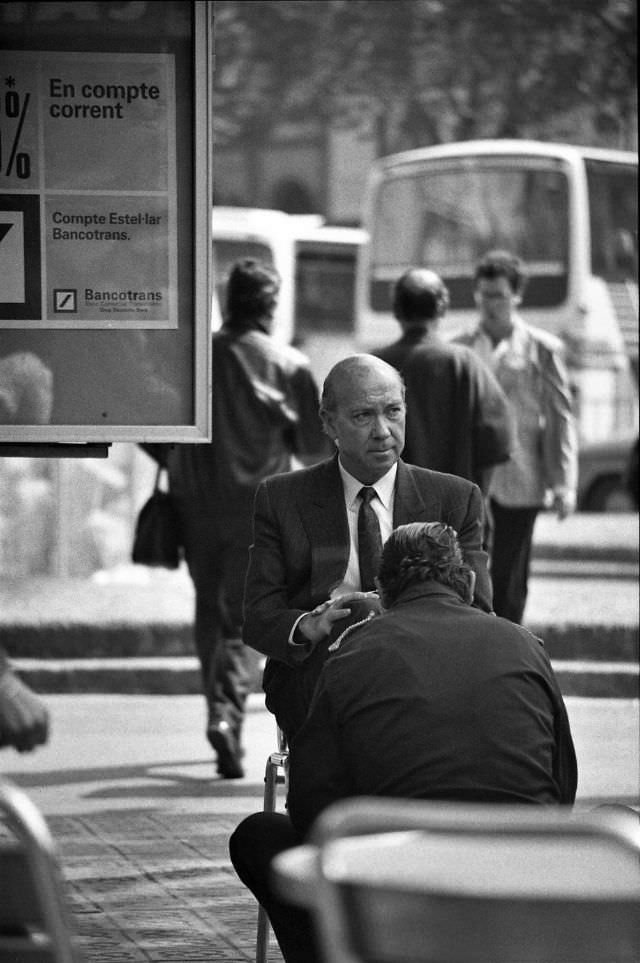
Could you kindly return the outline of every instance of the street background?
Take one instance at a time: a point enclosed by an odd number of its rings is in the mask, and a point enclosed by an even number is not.
[[[52,730],[49,744],[26,756],[5,749],[0,756],[0,773],[24,789],[45,816],[60,852],[71,909],[86,963],[153,961],[233,963],[255,959],[256,906],[229,865],[228,837],[243,816],[262,808],[264,767],[276,740],[275,726],[258,690],[250,697],[245,730],[246,778],[236,781],[219,780],[204,732],[205,710],[190,641],[193,594],[187,574],[126,566],[87,580],[42,581],[0,578],[0,627],[15,649],[32,655],[14,660],[27,679],[39,681],[51,712]],[[579,514],[561,523],[546,513],[539,518],[526,623],[545,639],[564,693],[571,725],[579,763],[578,810],[614,803],[640,809],[640,720],[638,687],[638,514]],[[282,960],[272,941],[270,959]]]
[[[259,693],[259,663],[246,721],[246,777],[235,782],[220,780],[204,733],[205,709],[192,642],[193,588],[186,571],[154,571],[128,563],[137,511],[152,491],[155,466],[135,444],[112,444],[108,458],[0,457],[0,637],[19,673],[45,697],[51,713],[51,740],[31,755],[0,751],[0,774],[21,786],[45,816],[60,852],[73,917],[87,963],[142,961],[246,961],[255,959],[255,903],[236,878],[227,856],[228,837],[243,816],[261,807],[266,756],[275,745],[275,727]],[[214,202],[321,215],[334,225],[360,225],[365,184],[374,159],[400,150],[474,138],[517,138],[637,150],[637,10],[633,0],[595,0],[591,3],[516,0],[504,5],[480,0],[394,0],[389,2],[310,0],[218,0],[215,7],[216,51],[213,98]],[[562,523],[545,513],[537,521],[526,624],[545,641],[566,699],[579,762],[578,809],[617,802],[640,810],[638,663],[638,514],[578,514]],[[121,17],[120,4],[3,4],[20,22],[59,17],[60,38],[83,31],[82,18]],[[637,287],[630,364],[637,378]]]

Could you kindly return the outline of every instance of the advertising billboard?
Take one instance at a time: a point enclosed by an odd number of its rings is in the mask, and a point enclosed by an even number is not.
[[[2,3],[0,11],[0,442],[198,441],[210,437],[209,406],[211,271],[211,115],[212,24],[211,3],[165,2],[109,3]]]

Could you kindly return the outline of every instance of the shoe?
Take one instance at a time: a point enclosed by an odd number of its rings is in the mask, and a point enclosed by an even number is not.
[[[217,754],[217,771],[224,779],[236,779],[244,777],[244,770],[240,761],[240,752],[239,748],[228,723],[223,721],[218,723],[210,725],[207,730],[207,736],[210,743]]]

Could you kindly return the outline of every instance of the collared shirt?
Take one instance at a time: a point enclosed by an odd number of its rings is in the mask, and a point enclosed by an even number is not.
[[[527,368],[531,362],[531,350],[527,327],[520,317],[514,316],[512,320],[513,324],[512,330],[509,336],[502,339],[495,345],[487,332],[480,325],[475,333],[474,342],[474,349],[484,362],[496,372],[504,363],[514,370],[522,370]]]
[[[343,485],[344,496],[348,522],[350,539],[349,559],[343,580],[331,593],[332,599],[349,592],[361,591],[358,555],[358,535],[357,528],[359,508],[362,500],[359,493],[364,484],[346,471],[338,458],[338,463]],[[378,497],[372,500],[371,505],[379,520],[383,546],[393,530],[393,506],[397,469],[397,462],[379,479],[372,485]]]
[[[349,592],[361,591],[359,570],[357,525],[359,508],[362,500],[359,493],[364,485],[348,472],[344,468],[338,458],[338,464],[343,486],[343,491],[348,523],[350,543],[348,564],[342,582],[335,587],[330,596],[332,600]],[[385,474],[372,485],[378,497],[372,500],[371,504],[379,520],[383,546],[393,530],[393,507],[397,469],[397,461]],[[288,640],[290,645],[303,647],[304,643],[294,643],[294,635],[298,624],[305,615],[301,615],[296,620],[291,629]]]

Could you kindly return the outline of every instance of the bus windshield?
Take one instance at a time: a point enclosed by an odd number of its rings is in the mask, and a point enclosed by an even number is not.
[[[299,336],[327,331],[353,334],[354,317],[356,245],[333,245],[322,243],[297,241],[295,300],[296,328]]]
[[[531,277],[526,302],[540,306],[561,303],[565,298],[568,267],[568,178],[557,160],[522,156],[503,158],[468,157],[461,163],[435,162],[419,171],[404,171],[392,176],[381,185],[373,215],[372,266],[374,279],[385,282],[384,298],[388,301],[388,283],[409,265],[426,264],[441,275],[449,287],[452,307],[473,307],[471,279],[479,257],[492,248],[505,248],[518,253],[527,263]]]

